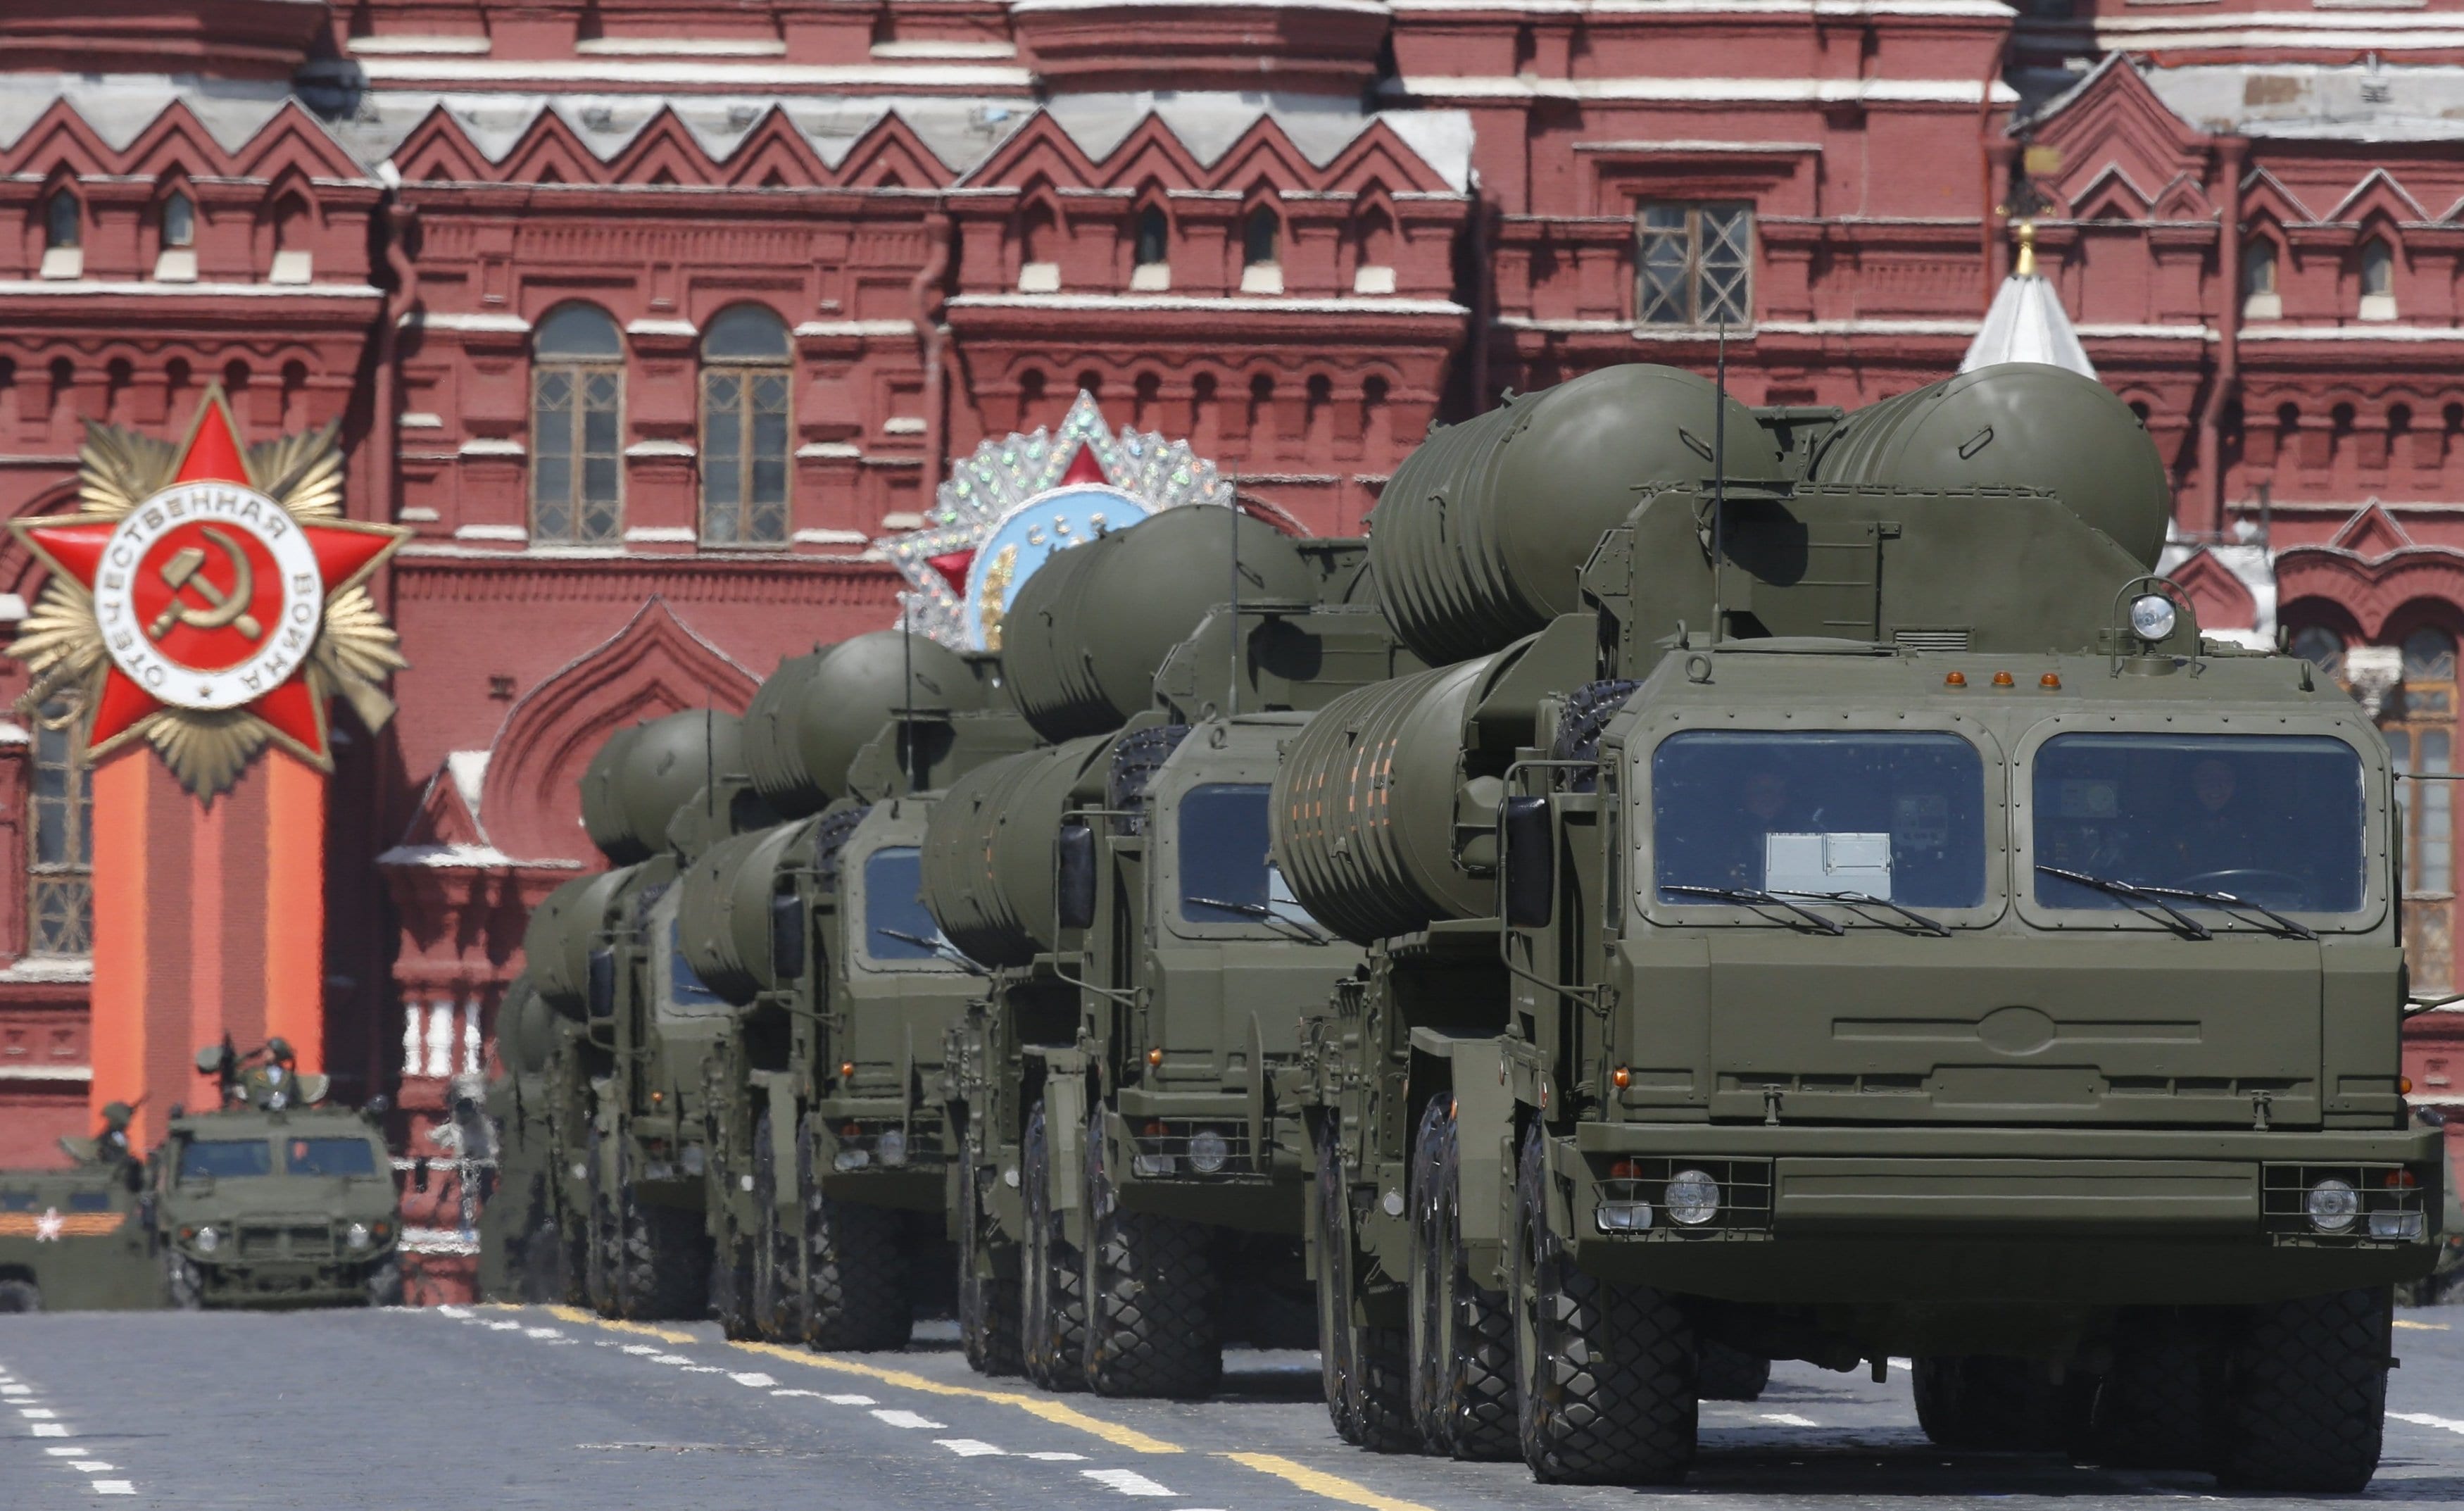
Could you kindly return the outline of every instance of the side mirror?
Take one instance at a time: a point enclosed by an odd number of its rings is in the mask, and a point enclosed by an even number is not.
[[[770,938],[772,972],[781,986],[800,980],[806,970],[807,939],[806,913],[803,898],[794,892],[774,895],[770,903]]]
[[[1503,913],[1507,925],[1526,928],[1546,927],[1553,912],[1555,840],[1548,798],[1537,796],[1515,796],[1506,799],[1500,814],[1501,844],[1506,855],[1501,884]]]
[[[615,1010],[615,958],[612,949],[599,948],[590,951],[587,960],[586,1000],[588,1015],[595,1020],[612,1019]]]
[[[1072,821],[1064,826],[1056,842],[1058,905],[1058,921],[1060,928],[1084,930],[1092,926],[1095,921],[1096,896],[1096,866],[1093,830],[1083,821]]]

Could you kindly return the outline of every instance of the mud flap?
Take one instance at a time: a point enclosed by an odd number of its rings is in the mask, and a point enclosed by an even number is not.
[[[1046,1072],[1043,1086],[1046,1138],[1050,1153],[1048,1164],[1050,1211],[1060,1215],[1065,1240],[1083,1249],[1086,1237],[1082,1210],[1088,1117],[1083,1055],[1078,1050],[1055,1051],[1042,1054]]]
[[[781,1214],[782,1231],[793,1233],[802,1231],[801,1195],[798,1187],[799,1153],[797,1145],[801,1118],[792,1082],[788,1077],[768,1078],[766,1107],[770,1117],[773,1164],[773,1205]]]
[[[1507,1078],[1501,1046],[1494,1039],[1458,1041],[1453,1052],[1453,1087],[1458,1136],[1463,1155],[1460,1163],[1460,1227],[1467,1267],[1474,1281],[1493,1290],[1506,1287],[1507,1235],[1511,1230],[1516,1100]],[[1481,1156],[1494,1150],[1493,1159]]]

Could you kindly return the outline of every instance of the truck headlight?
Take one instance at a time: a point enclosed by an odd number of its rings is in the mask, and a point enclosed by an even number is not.
[[[1601,1202],[1595,1210],[1595,1226],[1603,1233],[1639,1232],[1649,1229],[1653,1219],[1652,1208],[1648,1202],[1638,1200],[1613,1200]]]
[[[1224,1167],[1229,1153],[1226,1141],[1221,1133],[1212,1129],[1202,1129],[1190,1138],[1188,1148],[1190,1164],[1197,1172],[1207,1174],[1219,1173]]]
[[[2177,610],[2168,597],[2160,593],[2149,593],[2135,598],[2129,606],[2128,616],[2132,633],[2145,641],[2153,642],[2161,641],[2170,636],[2177,624]]]
[[[2343,1180],[2328,1178],[2316,1183],[2306,1194],[2305,1211],[2313,1227],[2321,1233],[2341,1233],[2352,1228],[2360,1211],[2360,1202],[2354,1188]]]
[[[1708,1222],[1717,1214],[1720,1205],[1720,1191],[1717,1182],[1706,1172],[1697,1169],[1686,1169],[1674,1174],[1665,1188],[1664,1204],[1671,1219],[1684,1226],[1699,1226]]]
[[[2369,1235],[2374,1239],[2417,1241],[2424,1233],[2424,1214],[2419,1211],[2372,1211],[2368,1218]]]
[[[200,1228],[196,1233],[194,1242],[198,1252],[206,1254],[211,1254],[217,1251],[222,1238],[215,1228],[209,1225]]]
[[[834,1167],[841,1171],[849,1171],[865,1167],[870,1163],[870,1155],[869,1151],[857,1148],[843,1148],[834,1157]]]
[[[344,1237],[346,1245],[353,1250],[364,1250],[372,1240],[371,1231],[365,1223],[353,1222],[345,1229]]]

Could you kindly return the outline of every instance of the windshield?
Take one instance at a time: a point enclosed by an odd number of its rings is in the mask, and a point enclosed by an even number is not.
[[[866,954],[877,961],[926,962],[948,964],[947,955],[953,951],[921,898],[920,852],[915,847],[885,847],[872,853],[864,863]]]
[[[262,1138],[246,1141],[190,1141],[182,1148],[177,1170],[180,1179],[253,1177],[271,1174],[271,1148]]]
[[[1947,733],[1694,731],[1662,740],[1652,757],[1654,878],[1662,904],[1704,904],[1730,900],[1680,888],[1807,895],[1852,893],[1913,907],[1978,907],[1985,899],[1984,784],[1982,756],[1966,739]]]
[[[1270,858],[1269,786],[1263,784],[1214,783],[1195,786],[1179,797],[1177,833],[1182,919],[1193,923],[1311,922]]]
[[[285,1167],[289,1174],[312,1176],[374,1176],[377,1172],[374,1149],[365,1140],[340,1138],[296,1138],[285,1141]]]
[[[2352,912],[2362,907],[2365,890],[2363,763],[2350,745],[2325,736],[2210,736],[2145,734],[2061,734],[2043,743],[2033,762],[2035,895],[2039,905],[2070,909],[2132,908],[2131,898],[2042,871],[2047,866],[2130,886],[2223,893],[2260,906],[2290,912]]]
[[[675,1009],[710,1008],[726,1011],[728,1004],[705,986],[692,967],[681,947],[680,921],[671,920],[668,929],[667,951],[669,963],[670,1003]]]

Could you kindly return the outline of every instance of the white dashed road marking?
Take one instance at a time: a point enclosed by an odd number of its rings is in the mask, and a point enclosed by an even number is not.
[[[888,1426],[904,1429],[945,1429],[947,1424],[932,1420],[911,1411],[897,1410],[875,1410],[869,1413]]]
[[[2441,1429],[2464,1435],[2464,1420],[2438,1416],[2426,1413],[2403,1412],[2388,1412],[2388,1418],[2417,1425]]]
[[[652,1354],[650,1362],[668,1365],[689,1365],[693,1362],[690,1357],[677,1354]]]
[[[525,1337],[537,1340],[561,1339],[563,1335],[559,1329],[548,1327],[526,1327],[522,1329]]]
[[[74,1435],[68,1425],[58,1420],[58,1412],[53,1409],[26,1404],[36,1397],[33,1389],[0,1368],[0,1400],[16,1409],[18,1416],[27,1422],[29,1434],[37,1438],[67,1438]],[[115,1473],[116,1465],[93,1456],[90,1449],[73,1444],[46,1446],[45,1455],[77,1473],[88,1476]],[[94,1493],[105,1495],[136,1495],[133,1480],[92,1478],[88,1479]]]
[[[1082,1462],[1086,1459],[1086,1455],[1062,1451],[1039,1451],[1017,1455],[1032,1460],[1053,1462]]]
[[[1080,1471],[1084,1477],[1124,1495],[1143,1497],[1175,1497],[1177,1493],[1155,1481],[1133,1471],[1117,1469]]]
[[[103,1474],[112,1472],[115,1466],[108,1462],[99,1460],[75,1460],[69,1465],[77,1472],[90,1474]]]
[[[730,1378],[738,1384],[750,1388],[766,1389],[776,1385],[775,1379],[769,1374],[758,1372],[737,1372],[730,1374]]]
[[[828,1404],[857,1407],[869,1407],[877,1404],[875,1398],[860,1394],[825,1393],[820,1397]]]
[[[1762,1413],[1763,1420],[1782,1425],[1809,1428],[1816,1427],[1820,1424],[1802,1416],[1791,1413]]]
[[[134,1495],[136,1492],[132,1481],[121,1479],[99,1479],[92,1482],[94,1490],[99,1494],[109,1495]]]
[[[629,1355],[644,1356],[657,1356],[663,1351],[657,1347],[645,1344],[623,1344],[622,1351]]]
[[[56,1412],[49,1409],[35,1408],[20,1408],[18,1412],[21,1416],[31,1420],[51,1420],[56,1418]]]
[[[1005,1455],[1006,1451],[996,1446],[979,1440],[965,1438],[936,1440],[936,1445],[961,1456]]]

